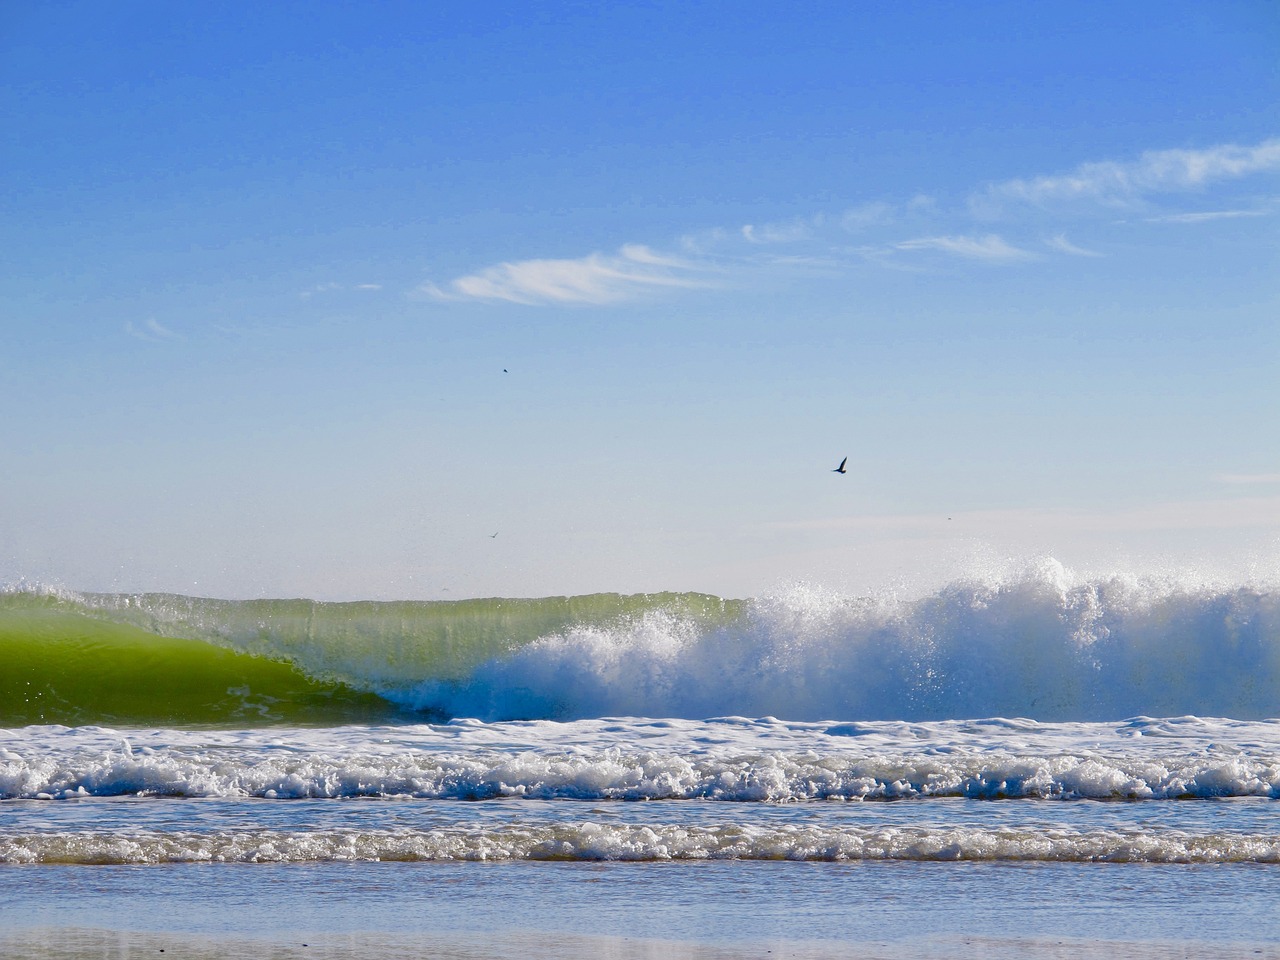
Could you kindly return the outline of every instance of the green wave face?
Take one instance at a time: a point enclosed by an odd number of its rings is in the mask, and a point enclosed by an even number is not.
[[[579,624],[605,625],[659,609],[710,624],[735,618],[739,604],[699,594],[614,595],[457,601],[324,603],[301,600],[224,601],[163,594],[135,595],[90,594],[66,596],[17,592],[0,595],[0,727],[30,724],[240,724],[374,722],[404,718],[401,708],[379,695],[426,681],[463,681],[478,666],[542,637]]]
[[[390,717],[396,711],[387,701],[344,684],[307,677],[290,664],[221,648],[200,641],[151,635],[134,627],[102,622],[83,615],[55,611],[17,613],[0,610],[0,727],[33,724],[132,724],[145,725],[369,722]]]
[[[163,594],[127,595],[85,595],[79,599],[85,612],[97,618],[135,626],[151,634],[204,640],[247,653],[290,661],[310,676],[341,681],[365,689],[382,689],[433,680],[463,680],[481,663],[507,654],[541,637],[578,625],[603,626],[659,609],[704,623],[722,622],[737,615],[739,604],[700,594],[659,593],[647,595],[602,594],[532,599],[484,599],[457,601],[353,602],[342,603],[289,600],[222,601]]]

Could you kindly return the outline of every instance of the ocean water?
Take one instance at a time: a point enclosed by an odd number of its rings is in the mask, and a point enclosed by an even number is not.
[[[801,587],[761,600],[725,600],[698,594],[388,603],[211,600],[169,595],[106,595],[15,587],[0,595],[0,953],[43,958],[193,956],[720,957],[951,956],[1280,956],[1280,592],[1272,583],[1078,576],[1048,560],[1007,575],[960,580],[922,596],[845,597]]]

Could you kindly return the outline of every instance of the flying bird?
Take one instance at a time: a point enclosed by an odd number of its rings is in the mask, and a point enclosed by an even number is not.
[[[847,455],[841,462],[837,468],[834,468],[832,472],[836,472],[842,474],[846,474],[847,472],[846,468],[847,460]]]

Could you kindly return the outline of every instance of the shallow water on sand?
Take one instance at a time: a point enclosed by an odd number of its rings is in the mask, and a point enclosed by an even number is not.
[[[1280,899],[1270,867],[1257,865],[1166,865],[958,863],[817,863],[724,861],[691,863],[430,863],[6,867],[0,870],[0,902],[6,903],[0,943],[11,956],[43,942],[46,956],[151,956],[157,948],[182,957],[201,943],[227,957],[255,946],[269,955],[322,956],[358,944],[386,955],[507,956],[540,942],[532,956],[878,956],[946,950],[961,956],[1002,945],[1034,956],[1101,955],[1106,945],[1126,955],[1280,956]]]

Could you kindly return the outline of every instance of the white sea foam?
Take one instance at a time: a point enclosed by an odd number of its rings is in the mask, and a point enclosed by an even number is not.
[[[914,758],[880,757],[860,761],[779,755],[701,760],[663,755],[618,753],[604,756],[457,756],[388,758],[358,757],[311,757],[287,762],[271,759],[240,760],[215,756],[206,760],[166,758],[111,759],[68,766],[49,761],[5,762],[0,771],[0,794],[5,798],[50,799],[126,795],[267,798],[410,797],[428,799],[484,799],[506,797],[585,800],[698,799],[749,802],[776,802],[833,799],[858,800],[942,797],[1074,799],[1163,799],[1240,796],[1280,797],[1280,760],[1231,759],[1152,763],[1097,757]]]
[[[1214,834],[1199,835],[1178,831],[1086,831],[952,828],[824,828],[795,825],[738,824],[727,826],[623,825],[588,822],[489,829],[478,827],[423,831],[352,830],[292,832],[266,831],[67,832],[0,835],[0,863],[104,863],[543,860],[586,861],[749,860],[862,861],[869,860],[1202,863],[1245,862],[1280,863],[1280,837],[1273,835]]]
[[[1137,715],[1168,716],[1191,714],[1260,718],[1280,716],[1280,592],[1268,585],[1230,586],[1183,579],[1079,579],[1054,561],[1047,561],[1013,576],[958,582],[921,599],[847,598],[801,588],[776,598],[751,602],[742,621],[711,628],[657,610],[610,625],[579,626],[546,637],[480,667],[464,682],[428,681],[390,694],[414,707],[456,716],[566,719],[615,715],[695,717],[768,714],[790,718],[933,719],[1003,715],[1052,720],[1105,720]]]
[[[1027,720],[950,721],[934,723],[811,723],[726,718],[705,722],[631,719],[486,724],[473,721],[434,726],[216,731],[35,727],[0,735],[0,797],[35,799],[130,795],[263,798],[396,797],[447,799],[519,798],[592,800],[693,799],[732,801],[866,800],[933,797],[1151,799],[1239,796],[1280,797],[1280,723],[1184,718],[1139,718],[1120,724],[1041,724]]]

